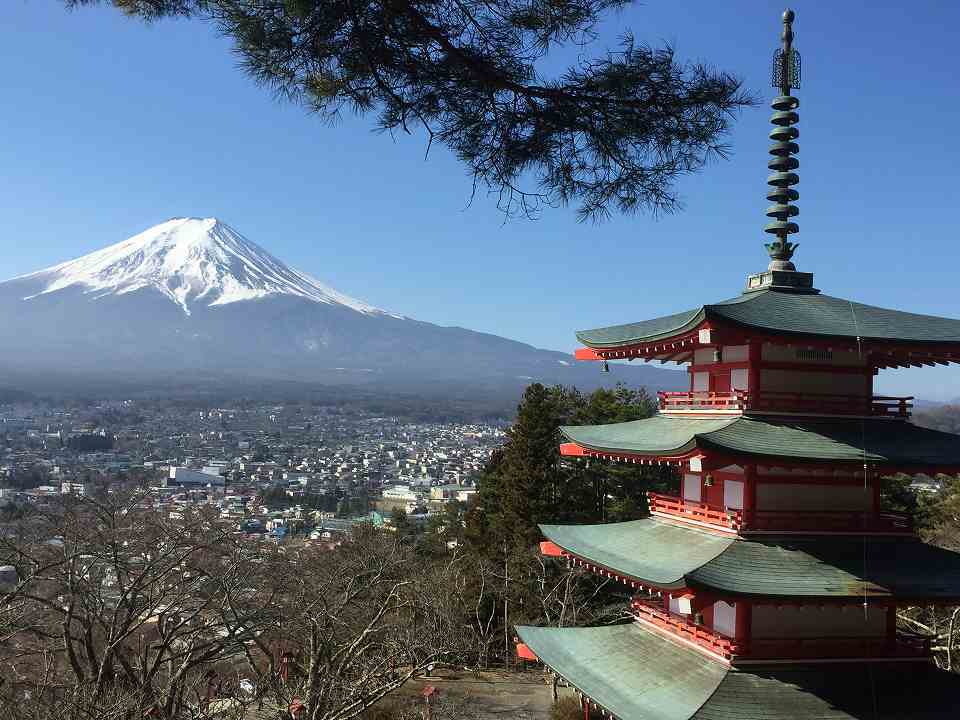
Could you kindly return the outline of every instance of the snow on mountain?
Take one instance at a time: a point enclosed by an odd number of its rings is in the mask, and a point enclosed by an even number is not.
[[[120,243],[53,267],[0,284],[0,379],[16,377],[17,381],[44,390],[55,377],[71,389],[112,387],[119,377],[131,387],[166,388],[169,383],[195,382],[199,388],[218,383],[230,389],[244,382],[311,383],[326,387],[349,385],[421,393],[445,386],[452,392],[492,393],[513,399],[530,380],[589,389],[612,381],[591,363],[572,363],[569,354],[544,350],[491,334],[437,325],[389,313],[344,295],[291,268],[217,219],[177,218],[161,224]],[[658,389],[680,389],[685,381],[685,374],[659,368],[618,366],[619,380]]]
[[[111,295],[122,295],[147,288],[156,289],[176,304],[189,316],[193,304],[217,306],[274,296],[293,296],[324,304],[345,306],[364,314],[400,317],[340,293],[305,274],[290,268],[226,224],[214,218],[174,218],[116,244],[76,259],[16,279],[41,281],[41,291],[22,299],[28,300],[77,285],[96,299]]]

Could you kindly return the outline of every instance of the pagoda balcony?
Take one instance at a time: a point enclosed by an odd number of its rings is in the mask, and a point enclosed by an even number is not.
[[[743,511],[712,506],[704,503],[687,501],[678,497],[651,492],[647,492],[648,508],[651,513],[657,512],[678,517],[685,520],[714,525],[733,530],[740,530],[743,525]]]
[[[636,618],[648,623],[681,639],[692,643],[712,653],[729,660],[741,653],[741,646],[736,640],[706,627],[690,621],[687,616],[666,611],[656,602],[636,599],[631,602],[631,607]]]
[[[759,412],[796,413],[826,415],[844,415],[908,419],[911,415],[913,397],[872,396],[868,397],[853,395],[767,391],[753,391],[736,390],[722,393],[701,391],[681,392],[658,392],[659,409],[664,412],[719,412],[728,413]]]
[[[693,502],[674,496],[647,492],[649,512],[675,517],[679,520],[692,521],[736,531],[817,532],[856,532],[912,534],[914,530],[913,518],[907,513],[885,512],[880,513],[842,510],[804,511],[748,511],[719,507],[700,502]]]
[[[658,601],[634,599],[631,604],[634,617],[732,662],[747,661],[881,658],[922,659],[931,657],[931,637],[898,630],[895,637],[846,637],[735,639],[692,621],[689,616],[665,611]]]

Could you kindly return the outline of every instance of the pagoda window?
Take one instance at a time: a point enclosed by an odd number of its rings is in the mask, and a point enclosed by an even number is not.
[[[731,390],[749,390],[749,376],[750,372],[748,368],[735,368],[731,370],[730,381]]]
[[[668,603],[667,608],[671,613],[679,615],[690,615],[693,611],[691,597],[687,596],[680,597],[670,597]]]
[[[684,475],[683,486],[683,499],[688,502],[701,502],[701,479],[700,475],[689,473]]]
[[[736,623],[737,609],[735,604],[722,601],[718,601],[713,604],[712,611],[713,622],[712,629],[716,632],[729,637],[735,637],[736,631]]]
[[[825,348],[811,348],[764,343],[761,352],[761,359],[766,362],[793,363],[799,363],[824,366],[866,367],[866,360],[855,350],[845,350]]]
[[[723,504],[724,508],[741,510],[743,509],[744,487],[744,482],[731,479],[723,479]]]

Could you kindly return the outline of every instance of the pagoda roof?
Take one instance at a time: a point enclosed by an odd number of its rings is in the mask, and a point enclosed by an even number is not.
[[[960,598],[960,554],[905,537],[847,536],[787,536],[737,537],[716,535],[656,518],[600,525],[540,525],[543,535],[567,553],[639,584],[668,589],[684,587],[702,588],[727,594],[783,598],[818,598],[832,599],[872,597],[925,600],[946,600]]]
[[[960,436],[917,426],[907,422],[882,418],[862,420],[857,418],[789,418],[753,415],[712,419],[670,416],[661,414],[642,420],[602,425],[566,426],[559,428],[564,436],[581,447],[601,454],[664,457],[684,456],[698,449],[799,461],[864,462],[914,468],[960,466]]]
[[[911,343],[931,344],[960,343],[960,320],[912,313],[868,305],[817,293],[801,293],[775,289],[745,292],[737,297],[682,312],[645,321],[576,332],[577,338],[587,346],[596,349],[607,349],[654,342],[682,335],[692,331],[705,321],[716,320],[747,328],[782,334]]]
[[[937,720],[955,717],[956,699],[960,694],[960,677],[925,663],[861,663],[753,666],[731,668],[635,623],[591,628],[546,628],[517,626],[518,636],[542,662],[620,720],[849,720]]]
[[[733,536],[723,536],[652,519],[645,519],[610,524],[590,525],[540,525],[541,532],[550,540],[567,552],[636,580],[664,588],[686,586],[685,576],[691,571],[704,565],[728,549],[734,541]]]

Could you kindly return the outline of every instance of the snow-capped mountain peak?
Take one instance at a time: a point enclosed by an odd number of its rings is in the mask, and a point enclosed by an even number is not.
[[[215,218],[173,218],[121,242],[81,257],[23,277],[42,281],[42,289],[24,300],[76,286],[95,297],[125,294],[144,289],[156,289],[177,304],[189,315],[193,305],[215,306],[279,295],[295,296],[319,303],[344,306],[365,314],[387,315],[385,311],[340,293],[309,276],[289,267],[221,221]]]

